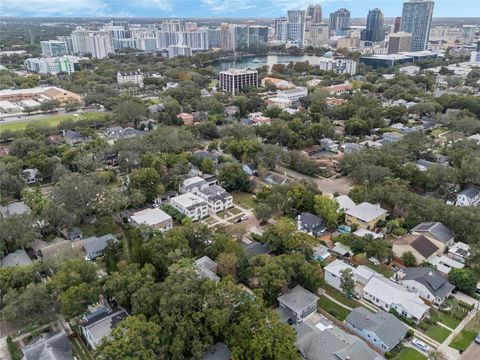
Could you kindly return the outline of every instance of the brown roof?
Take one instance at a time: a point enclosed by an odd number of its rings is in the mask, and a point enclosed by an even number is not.
[[[427,258],[440,249],[433,243],[433,242],[423,235],[418,235],[408,234],[395,241],[396,244],[403,245],[409,245],[424,257]]]

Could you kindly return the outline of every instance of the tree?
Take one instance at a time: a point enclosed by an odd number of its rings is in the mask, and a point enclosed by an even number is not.
[[[237,276],[239,265],[239,258],[235,254],[231,253],[221,253],[216,260],[217,264],[217,274],[223,277],[230,275],[235,279]]]
[[[469,270],[463,269],[452,269],[448,274],[448,278],[451,283],[456,286],[459,290],[468,294],[474,294],[476,287],[476,280],[473,274]]]
[[[347,297],[352,298],[355,293],[355,282],[353,272],[351,269],[345,269],[340,272],[341,274],[341,282],[340,287],[342,291]]]
[[[0,255],[6,250],[13,251],[20,248],[26,247],[41,237],[36,221],[32,214],[24,213],[25,214],[11,215],[5,218],[0,219]]]
[[[254,213],[257,219],[262,223],[266,223],[271,217],[274,214],[275,210],[268,204],[264,203],[260,203],[256,205],[254,209]]]
[[[402,260],[403,264],[407,267],[413,267],[417,265],[417,261],[415,257],[412,253],[411,251],[408,251],[402,254]]]
[[[133,170],[130,179],[130,183],[132,188],[140,191],[145,197],[148,202],[152,201],[160,194],[165,190],[161,182],[160,176],[157,171],[153,168],[147,167],[149,168],[142,168],[137,170]]]
[[[49,323],[55,316],[55,308],[53,300],[49,295],[45,284],[41,283],[37,284],[29,284],[23,291],[11,290],[4,296],[3,303],[2,316],[8,321],[18,324],[24,325],[31,324],[35,324],[39,325]]]
[[[61,292],[68,290],[70,287],[79,285],[84,283],[93,285],[97,279],[97,268],[95,263],[85,261],[82,259],[72,259],[62,263],[59,268],[59,269],[52,279],[51,286],[58,291]]]
[[[142,315],[130,316],[118,324],[111,333],[99,346],[96,350],[96,357],[106,360],[130,360],[128,359],[145,360],[164,358],[161,349],[161,340],[159,336],[160,328],[155,322],[149,321]]]
[[[220,171],[219,176],[219,180],[227,191],[248,191],[250,188],[250,182],[247,174],[243,170],[240,164],[236,163],[227,163]]]
[[[33,213],[39,215],[47,204],[49,200],[43,196],[39,187],[33,189],[27,188],[22,191],[22,197],[27,205],[32,209]]]
[[[115,117],[121,125],[126,125],[132,123],[137,127],[140,121],[145,117],[147,113],[147,109],[145,105],[139,100],[135,98],[128,98],[118,102],[113,111]]]
[[[213,174],[215,169],[214,163],[212,159],[210,158],[204,158],[201,163],[200,165],[200,169],[201,169],[203,173],[209,174]]]
[[[335,228],[337,224],[337,220],[338,216],[337,211],[338,203],[334,199],[330,199],[328,196],[322,195],[316,195],[314,199],[315,203],[315,209],[316,213],[322,217],[325,222],[326,226],[331,229]]]
[[[59,295],[59,300],[61,307],[63,313],[69,318],[77,317],[85,313],[89,306],[97,302],[99,298],[100,292],[100,288],[94,284],[81,283],[79,285],[70,287]]]

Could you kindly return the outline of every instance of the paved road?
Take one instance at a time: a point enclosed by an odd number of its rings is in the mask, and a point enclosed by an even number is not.
[[[283,167],[281,166],[276,166],[276,171],[282,174],[285,174],[290,177],[302,180],[306,180],[313,181],[318,187],[323,194],[331,194],[338,193],[342,195],[346,195],[352,187],[347,177],[334,177],[330,178],[316,177],[311,177]]]
[[[467,349],[463,354],[461,357],[461,360],[478,360],[480,357],[480,345],[473,342]]]

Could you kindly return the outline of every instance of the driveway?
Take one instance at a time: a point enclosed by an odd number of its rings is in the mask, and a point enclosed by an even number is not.
[[[281,174],[289,176],[289,177],[301,180],[306,180],[314,182],[323,194],[331,194],[338,193],[341,195],[347,195],[352,186],[349,181],[347,177],[338,176],[334,176],[330,178],[316,177],[311,177],[283,167],[281,166],[277,166],[276,171]]]
[[[478,360],[480,357],[480,345],[473,342],[467,349],[463,354],[461,357],[461,360]]]

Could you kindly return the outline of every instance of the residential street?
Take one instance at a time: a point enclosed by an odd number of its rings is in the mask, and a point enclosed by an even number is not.
[[[460,358],[462,360],[478,360],[480,357],[480,345],[473,342]]]

